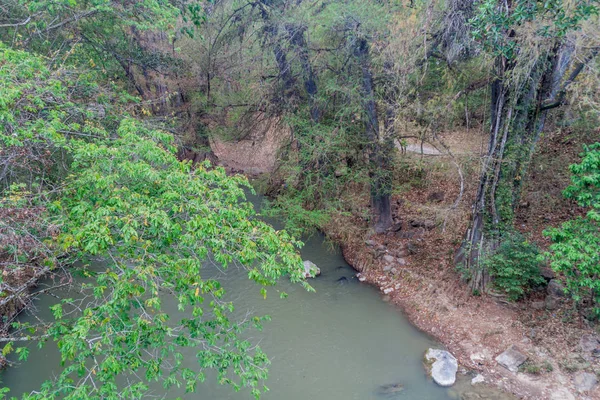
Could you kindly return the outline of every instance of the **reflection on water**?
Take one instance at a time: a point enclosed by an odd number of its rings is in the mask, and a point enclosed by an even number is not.
[[[234,268],[222,272],[208,265],[204,277],[215,277],[222,281],[228,292],[228,298],[236,303],[236,313],[243,317],[248,311],[262,315],[267,314],[272,317],[272,322],[266,322],[262,332],[251,331],[251,340],[259,344],[271,359],[267,384],[270,390],[263,398],[267,400],[311,400],[448,399],[445,389],[438,387],[425,376],[422,363],[423,351],[436,344],[417,330],[393,307],[382,301],[377,291],[353,278],[354,272],[345,262],[339,253],[328,250],[324,244],[322,236],[313,236],[302,250],[303,258],[311,260],[321,268],[322,275],[311,282],[317,293],[310,293],[285,281],[270,290],[266,301],[261,295],[258,287],[248,280],[245,272]],[[28,362],[4,372],[0,378],[4,384],[11,388],[11,395],[18,395],[36,388],[41,382],[57,373],[58,358],[57,351],[48,346],[40,351],[33,350]],[[199,393],[183,395],[184,399],[251,399],[249,391],[233,392],[230,387],[218,385],[213,377],[208,374],[206,382],[198,387]],[[402,384],[388,393],[381,391],[381,385]],[[279,290],[289,294],[288,299],[279,299]],[[160,397],[165,395],[158,386],[155,393]],[[172,392],[166,396],[173,397],[184,394]],[[47,313],[40,307],[39,313]],[[195,362],[192,354],[190,363]]]

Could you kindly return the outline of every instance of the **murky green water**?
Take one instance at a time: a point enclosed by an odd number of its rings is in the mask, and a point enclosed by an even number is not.
[[[248,280],[245,271],[233,269],[223,272],[213,269],[212,273],[223,282],[240,315],[244,315],[249,311],[262,315],[267,314],[273,317],[262,332],[252,332],[251,336],[269,356],[272,362],[267,383],[270,391],[264,396],[264,400],[372,400],[385,398],[392,399],[448,399],[446,391],[428,380],[423,370],[422,359],[424,350],[436,344],[412,326],[400,312],[381,300],[380,294],[373,288],[352,279],[354,272],[345,262],[339,253],[328,249],[320,235],[309,239],[302,251],[303,258],[312,261],[322,269],[322,275],[311,282],[317,293],[309,293],[284,281],[277,287],[271,289],[266,300],[260,295],[258,287]],[[12,396],[34,390],[41,382],[57,373],[58,357],[56,350],[48,346],[39,351],[33,349],[29,361],[6,371],[0,377],[3,385],[10,387]],[[248,391],[235,393],[228,387],[218,385],[210,376],[197,393],[184,395],[185,399],[251,399]],[[402,383],[405,389],[394,397],[382,397],[377,394],[378,386],[393,383]],[[289,295],[288,299],[280,299],[276,290],[285,290]],[[342,276],[349,278],[346,283],[336,282]],[[167,393],[167,397],[174,397],[182,393]],[[156,396],[166,395],[157,388]],[[47,310],[39,308],[38,313],[45,314]],[[30,315],[23,318],[34,318]]]

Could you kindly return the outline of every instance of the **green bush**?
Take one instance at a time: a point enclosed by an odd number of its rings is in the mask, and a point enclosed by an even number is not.
[[[564,196],[577,202],[578,206],[587,208],[587,214],[564,223],[558,228],[549,228],[543,233],[553,241],[546,256],[550,258],[552,269],[565,275],[567,288],[575,301],[579,302],[585,297],[591,296],[595,304],[594,308],[596,315],[600,316],[600,256],[600,142],[585,147],[581,162],[570,166],[572,184],[564,192]]]
[[[528,241],[519,233],[508,234],[499,247],[483,261],[484,264],[492,276],[494,287],[506,294],[509,300],[516,301],[525,295],[529,289],[544,282],[540,274],[539,265],[539,250],[536,245]]]

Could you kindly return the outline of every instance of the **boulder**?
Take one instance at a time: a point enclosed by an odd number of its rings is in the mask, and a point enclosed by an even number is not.
[[[545,297],[545,308],[550,311],[553,310],[557,309],[559,305],[558,300],[556,297],[549,295]]]
[[[556,278],[556,275],[552,269],[548,267],[542,267],[540,270],[540,274],[545,280],[550,281],[555,278]]]
[[[436,224],[435,221],[431,220],[410,220],[410,225],[415,228],[423,228],[427,230],[431,230],[431,229],[435,228]]]
[[[400,222],[401,223],[396,223],[392,225],[389,229],[390,232],[398,232],[402,230],[403,226],[404,225]]]
[[[320,270],[315,264],[308,260],[303,261],[304,269],[304,274],[305,278],[308,278],[315,277],[321,274]]]
[[[387,254],[383,256],[383,258],[384,262],[389,263],[394,263],[396,261],[395,257],[392,256],[388,254]]]
[[[596,375],[592,373],[582,371],[576,374],[574,378],[574,383],[577,391],[581,393],[590,391],[597,385],[598,381]]]
[[[536,301],[531,303],[531,308],[535,309],[536,310],[543,310],[546,306],[546,305],[545,301]]]
[[[527,356],[523,354],[513,345],[505,351],[495,358],[496,362],[510,371],[517,373],[518,369],[528,358]]]
[[[458,368],[458,363],[455,357],[447,351],[436,349],[431,349],[431,348],[426,351],[425,357],[427,361],[432,362],[430,372],[433,379],[438,385],[445,387],[452,386],[456,380],[456,375]]]
[[[409,252],[407,248],[405,247],[402,248],[397,250],[392,253],[395,257],[400,258],[405,257],[409,255]]]
[[[579,345],[583,358],[588,361],[592,360],[594,357],[598,357],[600,354],[600,341],[597,335],[585,334],[580,339]]]
[[[430,202],[434,202],[438,203],[443,201],[445,197],[445,193],[442,191],[435,191],[437,192],[433,192],[428,195],[427,200]]]
[[[552,279],[548,284],[547,289],[547,293],[550,295],[554,297],[565,297],[564,287],[562,283],[556,279]]]
[[[583,353],[590,353],[599,348],[600,347],[600,343],[599,339],[596,335],[586,334],[580,338],[580,340],[579,345]]]
[[[365,244],[370,247],[375,247],[377,244],[378,243],[373,240],[367,240],[366,239]]]
[[[419,250],[418,246],[414,243],[413,242],[409,242],[406,247],[409,253],[409,254],[413,255],[417,254]]]
[[[383,272],[388,272],[393,268],[389,265],[385,265],[383,268]]]

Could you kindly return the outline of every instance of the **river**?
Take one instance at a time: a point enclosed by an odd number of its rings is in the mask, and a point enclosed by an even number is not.
[[[322,270],[322,275],[310,281],[317,293],[309,293],[299,286],[285,281],[270,289],[266,301],[260,294],[259,287],[248,280],[245,271],[230,269],[226,271],[213,270],[211,274],[222,281],[236,307],[236,313],[243,316],[249,311],[259,315],[269,314],[273,321],[265,323],[263,332],[253,331],[251,336],[271,358],[267,385],[270,390],[262,398],[266,400],[358,400],[397,399],[441,400],[450,398],[444,388],[439,387],[426,376],[422,363],[424,351],[429,347],[436,346],[435,342],[412,326],[396,308],[384,302],[376,289],[358,282],[351,267],[344,261],[338,249],[331,249],[320,234],[307,239],[301,252],[304,259],[312,260]],[[5,371],[0,375],[0,383],[11,388],[10,394],[17,396],[35,389],[42,382],[57,373],[59,361],[57,350],[51,344],[39,350],[33,348],[28,361]],[[206,382],[199,387],[198,393],[183,395],[184,399],[251,399],[249,391],[233,392],[230,387],[218,385],[213,377],[208,375]],[[379,386],[388,384],[403,384],[404,390],[392,396],[382,396],[378,391]],[[163,393],[157,388],[157,397],[173,398],[183,393]],[[39,306],[36,314],[46,316],[50,311]],[[278,294],[281,289],[290,296],[281,300]],[[48,299],[40,299],[37,304],[47,304]],[[34,319],[34,315],[24,315],[23,319]],[[342,277],[348,278],[343,282],[337,282]],[[253,203],[260,200],[252,197]]]

